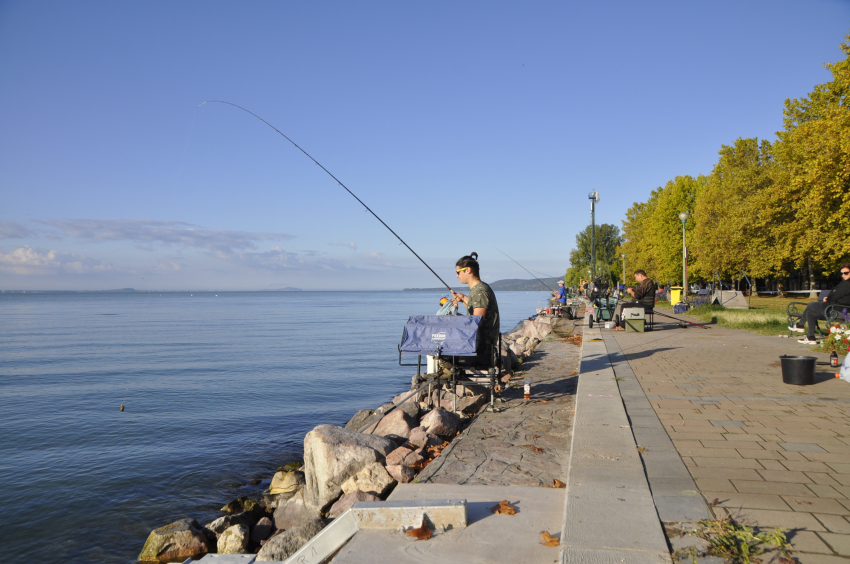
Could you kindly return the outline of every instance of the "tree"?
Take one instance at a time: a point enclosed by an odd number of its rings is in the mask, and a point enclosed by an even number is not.
[[[619,228],[611,224],[596,225],[596,246],[597,275],[609,276],[609,281],[614,281],[610,276],[620,273],[618,264],[619,258],[618,249],[622,243],[622,237]],[[591,263],[591,225],[576,235],[576,247],[570,253],[570,267],[565,276],[566,283],[573,286],[577,286],[580,278],[587,278]]]
[[[723,277],[740,277],[742,269],[752,276],[762,277],[783,272],[786,253],[784,246],[776,238],[774,227],[785,212],[775,188],[778,171],[774,162],[771,144],[767,141],[738,138],[732,146],[722,145],[718,162],[714,167],[696,203],[693,216],[695,226],[693,252],[695,258],[694,273],[703,278],[711,278],[715,270]]]
[[[840,46],[846,58],[839,62],[824,65],[832,72],[833,80],[815,87],[808,98],[786,100],[784,114],[785,130],[777,133],[779,140],[775,145],[776,161],[788,173],[788,182],[781,186],[782,191],[778,196],[787,206],[787,215],[793,220],[775,227],[776,237],[786,241],[788,257],[797,268],[802,267],[809,258],[822,270],[830,270],[850,257],[850,249],[847,244],[850,234],[850,153],[850,109],[848,97],[850,90],[850,45],[846,42]],[[844,40],[850,41],[850,34]]]

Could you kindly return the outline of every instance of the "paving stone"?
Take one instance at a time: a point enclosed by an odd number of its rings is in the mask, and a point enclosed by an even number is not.
[[[717,427],[746,427],[747,425],[744,421],[734,421],[714,420],[710,420],[711,424]]]
[[[804,529],[812,531],[825,531],[825,527],[812,515],[808,513],[789,511],[780,511],[744,508],[731,512],[736,519],[754,523],[760,527],[778,527],[786,529]]]
[[[815,532],[805,531],[794,531],[787,535],[787,539],[791,544],[794,550],[807,553],[813,553],[832,554],[832,550]],[[804,558],[803,562],[807,561]]]
[[[774,510],[790,510],[789,506],[779,495],[743,493],[736,492],[708,491],[707,490],[702,493],[709,500],[719,499],[718,505],[730,508],[767,509]]]
[[[775,494],[781,495],[804,496],[808,496],[810,490],[803,484],[770,482],[764,481],[758,481],[738,480],[732,479],[731,481],[739,492],[748,493]]]
[[[783,498],[791,508],[797,511],[803,511],[813,513],[831,514],[842,515],[847,514],[846,508],[840,503],[834,499],[815,497],[792,496],[784,495]]]
[[[842,534],[850,534],[850,521],[847,520],[847,514],[846,513],[842,515],[822,514],[815,513],[815,516],[826,528],[830,532]]]
[[[759,474],[767,481],[772,482],[790,482],[798,484],[806,484],[811,482],[803,472],[796,472],[785,470],[758,470]]]
[[[722,458],[696,457],[692,460],[700,467],[711,468],[724,468],[747,469],[753,469],[758,470],[764,468],[757,460],[739,458],[735,459],[729,458]]]
[[[737,491],[729,479],[709,478],[696,478],[695,482],[699,490],[703,492],[738,492]],[[704,494],[708,497],[711,494]],[[711,495],[716,497],[716,493]]]
[[[842,491],[840,491],[843,486],[835,486],[815,484],[807,484],[807,486],[817,497],[836,499],[840,501],[848,498]]]
[[[820,534],[821,538],[838,554],[842,556],[850,556],[850,535],[845,535],[825,532]]]

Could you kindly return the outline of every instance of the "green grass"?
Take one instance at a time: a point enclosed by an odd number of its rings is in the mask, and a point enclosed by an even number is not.
[[[788,332],[787,316],[784,311],[779,311],[775,309],[759,309],[741,310],[727,309],[718,305],[707,305],[691,309],[688,315],[707,322],[734,329],[739,329],[765,335],[776,335]]]

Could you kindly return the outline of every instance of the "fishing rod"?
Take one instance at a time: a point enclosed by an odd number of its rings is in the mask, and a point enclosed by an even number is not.
[[[530,271],[508,255],[502,251],[495,247],[492,247],[517,264],[536,279],[545,287],[549,290],[555,292],[551,288],[538,278]]]
[[[707,325],[703,324],[694,323],[684,320],[679,319],[666,314],[660,312],[654,309],[653,314],[658,315],[675,320],[681,323],[685,323],[696,326],[702,328],[708,328]]]
[[[226,101],[216,100],[207,100],[198,105],[198,108],[203,105],[209,103],[220,103],[232,106],[241,110],[253,116],[268,126],[283,137],[320,167],[355,199],[385,227],[433,274],[437,277],[440,281],[449,291],[453,292],[452,288],[396,233],[372,210],[346,186],[327,169],[291,139],[263,118],[241,106]]]

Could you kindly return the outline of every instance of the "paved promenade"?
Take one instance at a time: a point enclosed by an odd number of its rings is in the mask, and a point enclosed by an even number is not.
[[[728,514],[762,528],[786,528],[796,556],[802,564],[850,563],[850,384],[833,377],[835,369],[820,365],[815,385],[802,387],[782,384],[779,355],[812,354],[794,341],[716,327],[682,329],[664,319],[650,332],[641,334],[603,331],[609,356],[614,367],[637,443],[646,449],[642,456],[659,515],[664,522],[699,516],[704,499],[718,517]],[[688,507],[687,479],[692,477],[699,494]],[[671,489],[681,495],[676,501],[665,498]]]

